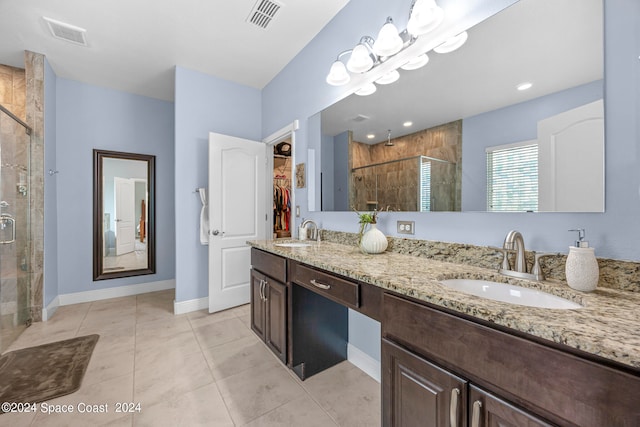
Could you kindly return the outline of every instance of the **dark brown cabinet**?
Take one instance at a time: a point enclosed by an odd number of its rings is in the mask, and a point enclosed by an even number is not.
[[[382,418],[384,426],[473,427],[539,427],[544,426],[579,427],[640,427],[640,376],[637,371],[573,348],[544,340],[430,303],[412,298],[317,267],[253,248],[251,255],[251,327],[281,360],[303,380],[346,359],[348,339],[348,309],[355,310],[382,322]]]
[[[536,417],[489,393],[471,384],[469,394],[470,427],[551,427],[552,425],[541,419]]]
[[[438,427],[464,426],[466,417],[467,387],[467,382],[463,379],[388,341],[383,339],[382,344],[382,392],[384,405],[383,412],[383,426],[415,426]]]
[[[286,260],[276,256],[253,250],[252,255],[251,286],[251,328],[267,345],[283,363],[287,363],[287,285],[274,278],[262,273],[262,269],[268,271],[282,279],[286,278]],[[285,261],[285,266],[281,269],[282,261]]]
[[[621,427],[639,426],[640,417],[640,378],[636,375],[598,363],[562,349],[539,343],[441,310],[432,306],[385,293],[383,299],[383,313],[382,330],[384,340],[394,345],[383,345],[383,419],[386,426],[415,425],[395,421],[396,408],[415,404],[406,384],[393,382],[392,369],[402,361],[414,372],[423,372],[434,365],[468,381],[468,399],[464,399],[467,415],[459,425],[474,427],[542,426]],[[443,405],[432,410],[439,418],[446,417]],[[438,426],[443,424],[426,424]]]
[[[510,403],[491,394],[470,383],[466,380],[383,338],[382,342],[383,362],[383,426],[465,427],[548,427],[553,426],[541,419],[516,407]]]

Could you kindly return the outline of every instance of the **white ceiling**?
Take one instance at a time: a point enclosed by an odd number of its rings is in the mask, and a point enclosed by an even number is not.
[[[283,5],[266,30],[246,22],[255,0],[43,0],[0,0],[0,64],[24,68],[24,49],[44,54],[56,73],[60,77],[171,101],[174,95],[174,69],[176,65],[260,89],[270,82],[304,46],[347,4],[349,0],[280,0]],[[75,45],[52,37],[44,21],[43,16],[85,29],[89,47]]]
[[[387,140],[387,130],[391,129],[393,138],[445,123],[493,110],[603,78],[603,11],[602,0],[521,0],[471,29],[467,43],[457,51],[447,54],[429,52],[430,62],[419,70],[401,72],[400,81],[387,86],[379,86],[375,94],[363,97],[352,95],[335,104],[322,112],[322,128],[325,135],[336,135],[348,129],[353,131],[353,139],[367,143],[378,143]],[[530,90],[522,92],[515,90],[518,84],[527,81],[534,84]],[[413,126],[407,129],[401,125],[406,121],[413,121]],[[368,132],[376,135],[372,141],[366,138]],[[366,116],[367,120],[353,120],[358,116]]]

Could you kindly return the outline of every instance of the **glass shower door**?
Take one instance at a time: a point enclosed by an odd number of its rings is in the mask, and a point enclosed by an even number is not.
[[[29,233],[30,221],[29,190],[30,128],[7,110],[0,106],[0,352],[4,352],[30,322],[30,270],[29,266],[30,254],[30,244]]]

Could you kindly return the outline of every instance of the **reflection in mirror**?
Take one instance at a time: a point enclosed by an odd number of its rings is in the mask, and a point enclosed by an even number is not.
[[[155,273],[155,212],[154,207],[155,185],[154,181],[155,171],[155,156],[99,150],[94,150],[94,280],[134,276]]]
[[[363,97],[352,94],[309,119],[309,135],[310,147],[321,151],[320,173],[314,182],[322,210],[350,210],[353,205],[362,210],[393,205],[397,210],[602,212],[604,208],[604,141],[602,0],[521,0],[468,30],[468,41],[457,51],[447,54],[429,52],[430,62],[420,70],[401,71],[400,81],[390,85],[379,85],[375,94]],[[507,172],[497,168],[495,160],[500,149],[535,144],[536,152],[524,177],[518,169]],[[406,167],[417,156],[432,157],[430,178],[426,178],[419,163]],[[440,173],[433,167],[440,160],[447,162],[454,171]],[[441,126],[458,125],[451,135],[442,134]],[[525,192],[530,195],[517,203],[504,203]],[[533,83],[529,90],[516,90],[517,85],[526,82]],[[589,161],[589,167],[578,167],[583,161]],[[505,164],[516,164],[513,156]],[[367,179],[363,176],[364,170],[371,176]],[[532,185],[523,188],[522,181]],[[584,135],[591,137],[587,145]]]

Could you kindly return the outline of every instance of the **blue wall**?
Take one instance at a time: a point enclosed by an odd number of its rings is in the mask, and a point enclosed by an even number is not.
[[[57,138],[56,134],[57,124],[56,104],[57,78],[46,57],[44,61],[45,75],[44,117],[45,121],[44,156],[44,237],[44,281],[44,307],[51,303],[59,293],[58,274],[58,240],[57,191],[57,175],[49,176],[48,170],[57,170],[56,154],[57,146]]]
[[[462,165],[463,174],[462,181],[462,211],[486,211],[486,147],[537,139],[537,124],[541,120],[571,109],[603,98],[604,82],[599,80],[589,83],[507,107],[463,119],[462,128],[462,148],[463,154]]]
[[[56,169],[61,172],[55,176],[57,187],[57,213],[58,267],[58,293],[64,294],[172,279],[175,277],[174,209],[173,116],[173,103],[59,78],[56,83]],[[93,174],[93,148],[156,155],[156,274],[136,277],[92,282]],[[50,295],[51,290],[46,289],[45,294]],[[49,249],[46,256],[52,256]]]
[[[200,198],[194,192],[196,188],[208,186],[208,145],[209,131],[252,140],[261,140],[261,95],[259,90],[240,85],[198,72],[177,66],[175,75],[175,204],[176,248],[176,301],[181,302],[208,297],[208,246],[201,246],[199,239],[199,222],[201,206]]]
[[[585,228],[598,256],[624,260],[640,261],[640,246],[632,236],[640,236],[640,155],[638,150],[640,133],[640,60],[640,3],[636,0],[605,0],[605,26],[606,212],[578,214],[558,213],[499,213],[473,212],[451,213],[438,212],[420,213],[390,213],[380,217],[379,226],[387,235],[396,235],[396,220],[413,220],[416,224],[416,238],[482,245],[500,245],[509,229],[518,229],[525,237],[528,249],[567,252],[573,237],[567,230],[578,227]],[[307,45],[263,91],[263,136],[296,119],[301,120],[295,148],[297,161],[305,163],[307,150],[306,119],[345,96],[344,89],[328,86],[323,79],[337,54],[353,45],[364,34],[375,34],[387,15],[393,16],[401,29],[407,25],[402,19],[407,13],[410,2],[402,0],[375,2],[364,0],[351,0],[311,43]],[[353,212],[307,212],[307,189],[296,189],[296,201],[302,207],[301,217],[314,219],[323,228],[353,232],[357,232],[357,221]],[[379,343],[364,342],[356,344],[354,340],[377,327],[373,321],[367,326],[360,322],[359,329],[350,329],[350,342],[374,357]]]
[[[605,50],[606,178],[606,212],[589,214],[551,213],[499,213],[473,212],[451,213],[392,213],[382,216],[379,227],[389,235],[396,235],[396,220],[412,220],[416,222],[416,238],[484,245],[500,245],[509,229],[518,229],[525,236],[527,247],[534,250],[567,252],[573,236],[565,230],[578,227],[586,229],[591,243],[596,249],[597,256],[626,260],[640,260],[640,246],[628,235],[640,235],[640,196],[640,162],[638,151],[640,95],[638,87],[638,45],[640,38],[640,2],[633,0],[606,0],[605,5]],[[327,85],[323,79],[336,55],[349,46],[363,34],[374,33],[385,16],[404,17],[409,6],[404,0],[371,3],[365,0],[352,0],[288,65],[263,91],[263,134],[267,134],[298,118],[301,125],[296,148],[297,161],[306,161],[307,137],[306,118],[318,112],[345,96],[342,89]],[[357,225],[354,214],[347,212],[306,212],[307,189],[296,190],[296,200],[303,209],[301,216],[313,219],[324,228],[355,232]],[[407,23],[398,18],[397,25],[402,28]]]

